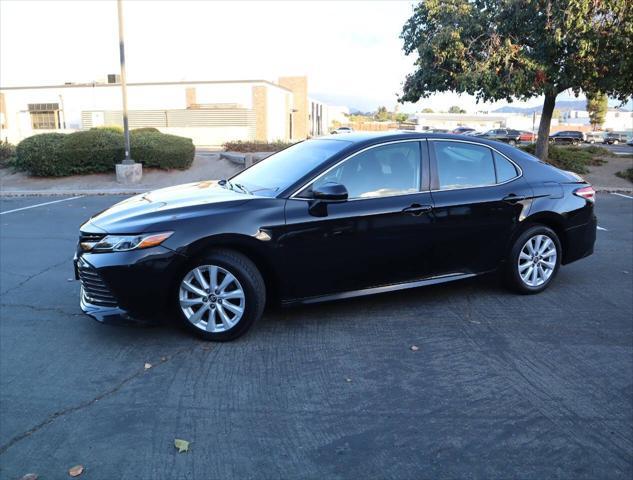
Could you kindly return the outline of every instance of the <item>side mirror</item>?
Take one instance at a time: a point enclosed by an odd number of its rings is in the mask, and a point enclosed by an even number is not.
[[[324,184],[313,188],[312,193],[312,199],[328,202],[341,202],[348,199],[348,192],[345,186],[341,184],[333,182],[328,182]]]

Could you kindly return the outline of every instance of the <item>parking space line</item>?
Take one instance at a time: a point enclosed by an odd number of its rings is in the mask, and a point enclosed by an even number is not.
[[[620,196],[626,198],[633,199],[633,196],[631,196],[615,192],[612,192],[613,196],[614,195]]]
[[[0,212],[0,215],[21,211],[48,205],[67,201],[76,199],[84,197],[81,194],[80,196],[76,196],[64,199],[47,202],[29,206],[15,209],[2,212]]]

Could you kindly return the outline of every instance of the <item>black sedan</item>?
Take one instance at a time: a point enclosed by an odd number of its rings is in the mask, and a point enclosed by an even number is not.
[[[81,305],[84,311],[101,321],[156,318],[164,312],[177,317],[194,332],[209,340],[230,340],[242,334],[262,315],[266,302],[307,303],[344,298],[448,282],[500,270],[508,286],[523,294],[539,293],[551,284],[560,266],[592,254],[596,235],[595,192],[580,176],[556,168],[506,144],[447,134],[394,133],[384,134],[351,133],[301,142],[273,155],[228,180],[200,182],[158,190],[130,198],[91,218],[81,228],[75,263],[77,278],[81,280]]]

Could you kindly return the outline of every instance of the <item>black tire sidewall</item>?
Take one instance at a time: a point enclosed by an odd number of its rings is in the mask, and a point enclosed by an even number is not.
[[[228,250],[219,250],[201,256],[190,263],[178,280],[175,295],[175,302],[177,311],[182,323],[191,331],[203,339],[220,342],[233,340],[246,333],[262,315],[265,303],[265,286],[261,275],[252,261],[240,253]],[[183,278],[192,270],[200,265],[215,265],[223,268],[235,276],[243,288],[245,296],[245,307],[243,315],[237,325],[225,332],[208,332],[201,330],[188,321],[181,309],[179,303],[179,288]]]
[[[560,267],[562,252],[562,248],[560,240],[554,231],[548,227],[541,225],[536,225],[526,229],[515,241],[509,255],[507,262],[507,275],[512,287],[520,293],[527,294],[534,294],[539,293],[548,288],[556,276]],[[556,264],[553,273],[544,284],[536,287],[532,287],[524,283],[520,276],[518,268],[518,258],[521,250],[529,238],[539,234],[548,236],[554,242],[557,251]]]

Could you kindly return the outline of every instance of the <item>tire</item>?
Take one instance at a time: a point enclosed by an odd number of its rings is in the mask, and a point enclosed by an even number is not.
[[[265,284],[261,274],[255,265],[249,258],[238,252],[223,249],[209,252],[192,262],[178,281],[174,297],[176,308],[181,320],[188,329],[205,340],[222,342],[236,339],[248,331],[262,315],[266,300]],[[215,293],[212,288],[215,283],[216,288]]]
[[[615,145],[618,145],[619,143],[619,139],[618,141],[617,139],[613,141],[614,146]]]
[[[510,140],[509,141],[509,145],[514,146],[518,145],[517,144],[516,140],[512,139]]]
[[[506,277],[511,289],[522,294],[535,294],[544,291],[552,282],[556,276],[560,267],[562,252],[560,240],[553,230],[543,225],[534,225],[523,232],[515,241],[506,260]],[[530,272],[530,265],[533,269],[533,260],[518,257],[523,253],[529,254],[528,241],[532,240],[533,247],[539,236],[541,240],[541,247],[548,246],[543,250],[544,256],[537,255],[537,266],[541,266],[539,271],[538,267],[535,274],[529,274],[528,282],[522,277],[521,272],[524,276]],[[552,250],[555,254],[555,260],[551,262]],[[547,243],[546,238],[550,241],[551,245]],[[536,281],[530,283],[536,276]],[[520,267],[520,263],[527,266]]]

